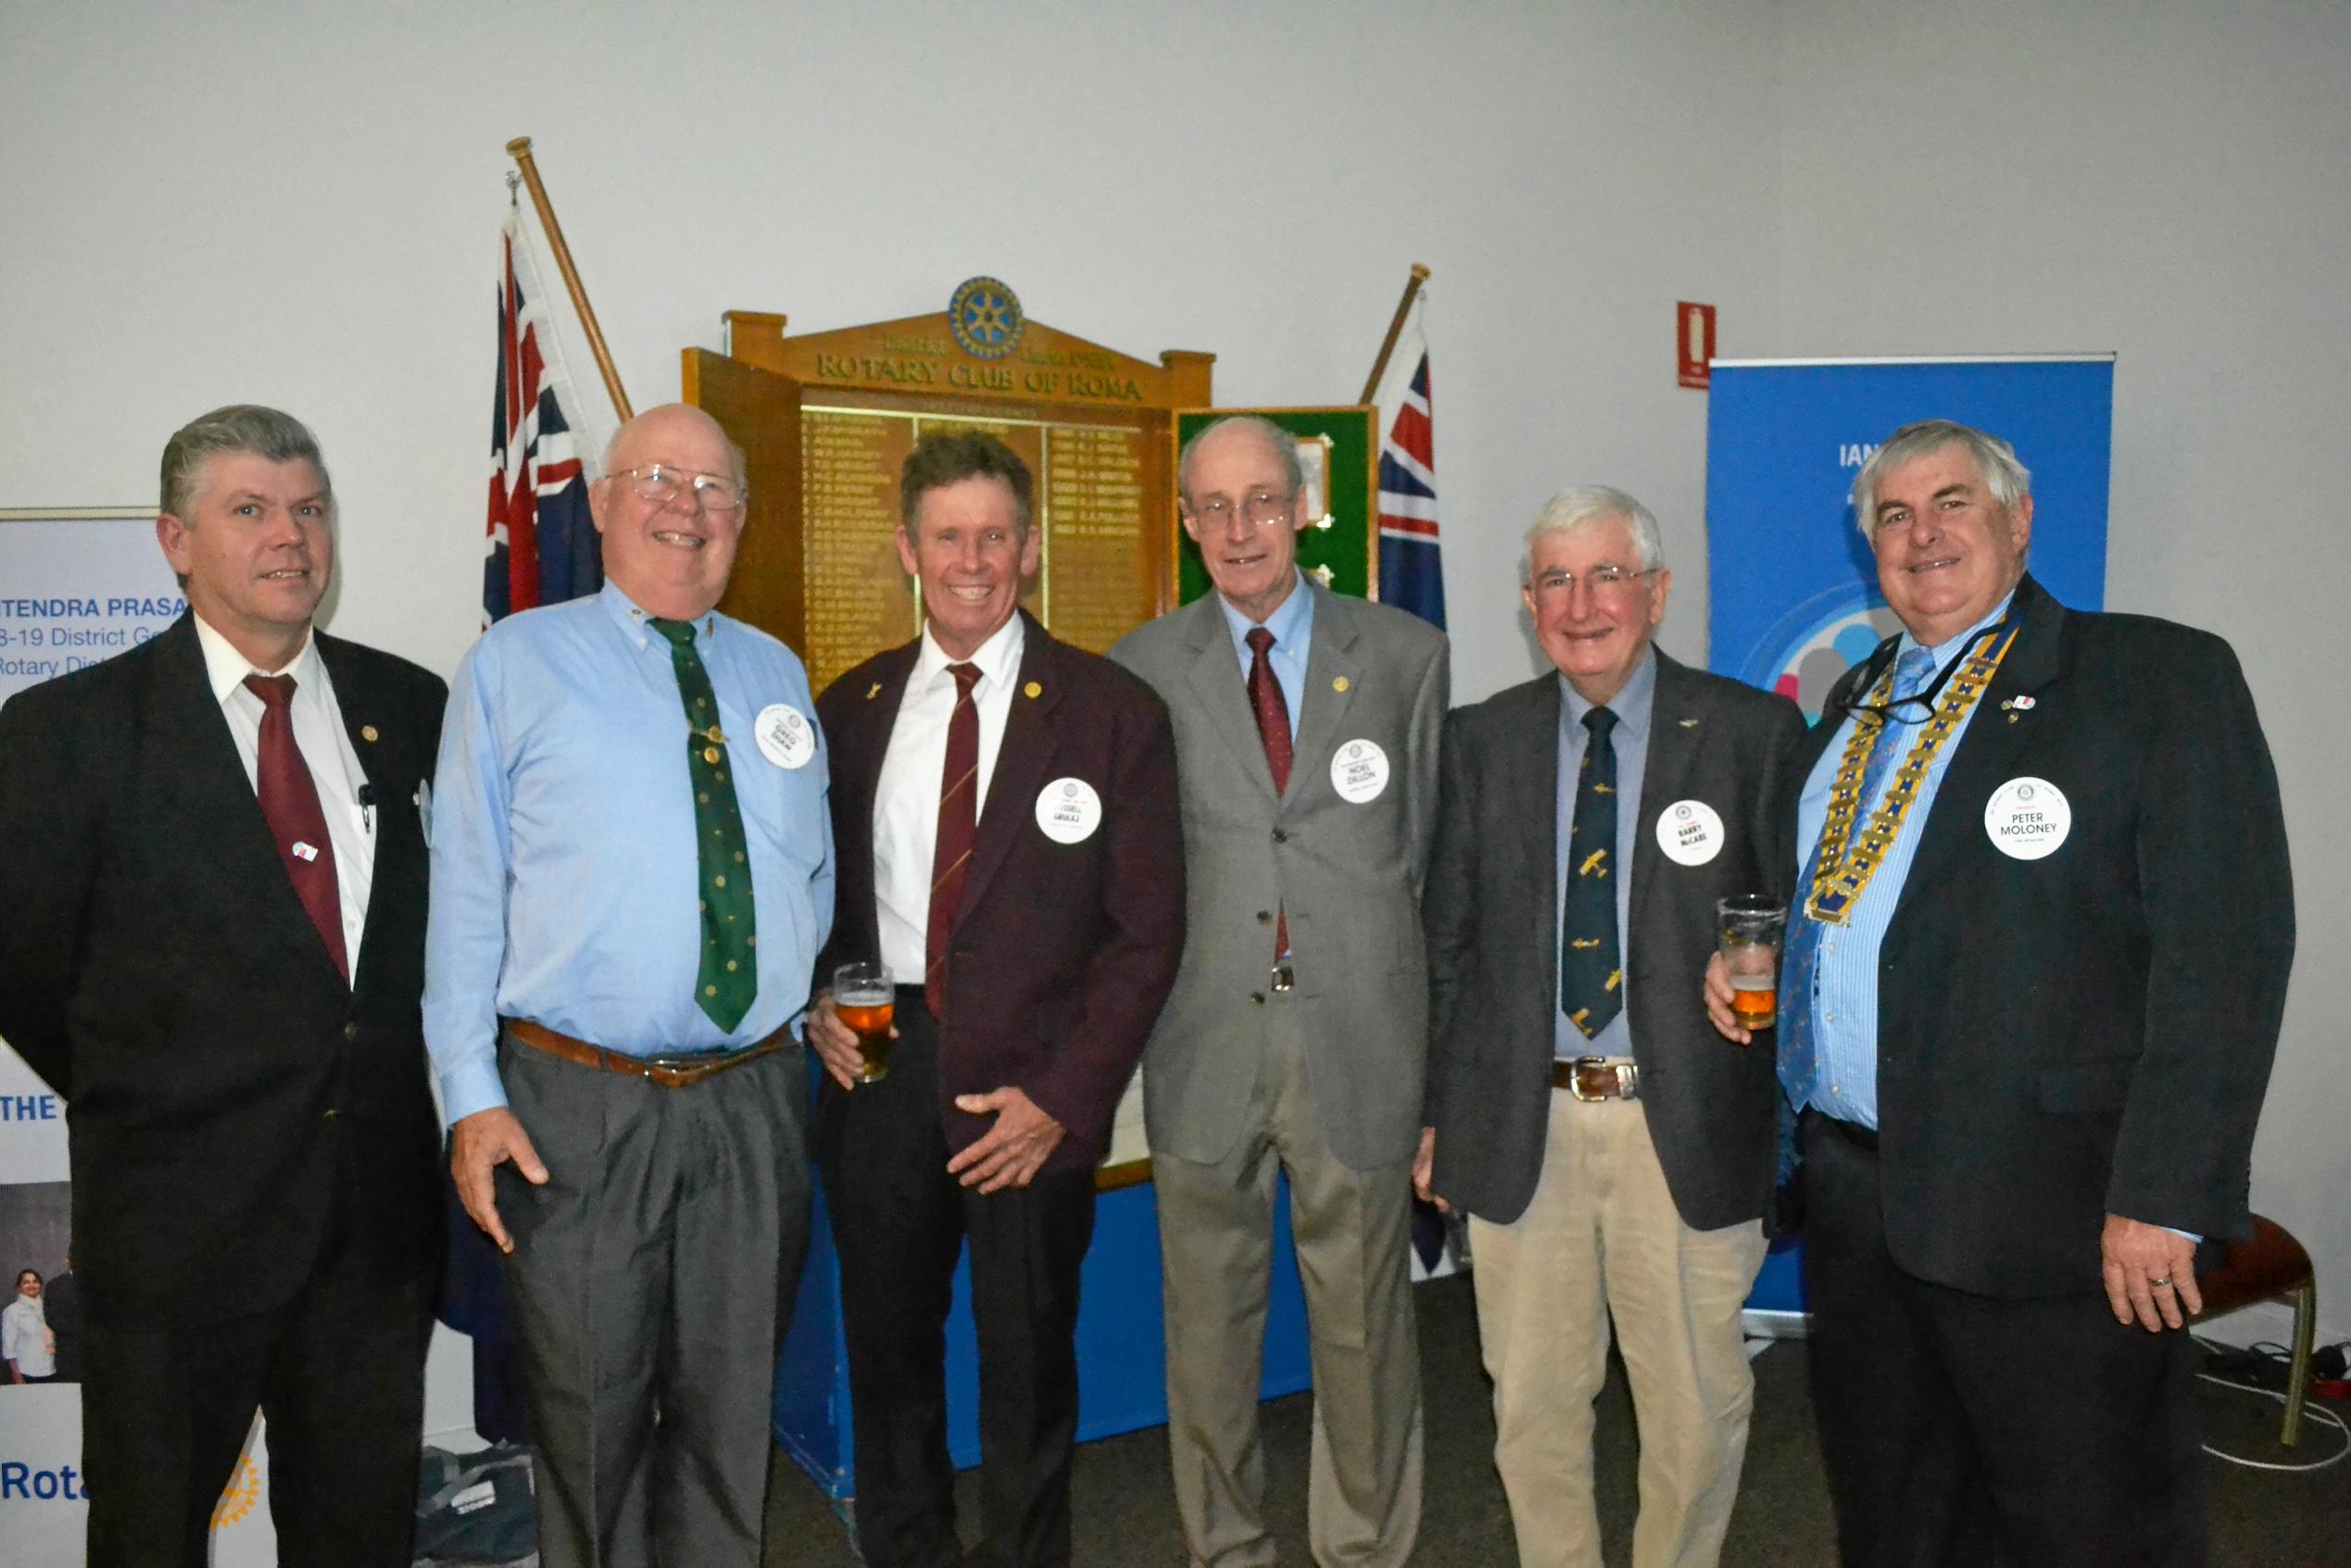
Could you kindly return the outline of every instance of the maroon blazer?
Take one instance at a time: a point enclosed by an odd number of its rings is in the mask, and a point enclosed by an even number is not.
[[[994,1119],[956,1110],[953,1097],[1016,1085],[1067,1129],[1046,1169],[1090,1169],[1105,1155],[1114,1110],[1174,982],[1184,946],[1186,900],[1174,733],[1162,702],[1146,684],[1110,661],[1055,640],[1029,618],[1018,682],[986,797],[950,942],[947,977],[953,1008],[941,1037],[941,1118],[950,1156],[981,1137]],[[906,681],[920,651],[917,641],[877,654],[836,679],[816,703],[832,753],[831,806],[838,871],[834,930],[817,963],[820,988],[837,963],[879,957],[874,834],[874,795]],[[1102,802],[1101,823],[1087,838],[1066,845],[1046,835],[1036,820],[1039,793],[1068,777],[1086,781]]]

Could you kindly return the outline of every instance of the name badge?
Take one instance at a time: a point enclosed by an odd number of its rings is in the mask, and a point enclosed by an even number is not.
[[[762,755],[774,766],[791,770],[802,768],[814,755],[816,748],[815,730],[810,720],[790,704],[775,703],[762,708],[754,722],[754,738]]]
[[[2027,861],[2044,858],[2059,848],[2069,834],[2071,821],[2070,806],[2058,786],[2040,778],[2019,777],[2002,784],[1990,797],[1984,812],[1984,829],[1994,847],[2011,858]]]
[[[1655,838],[1662,852],[1676,864],[1692,867],[1706,864],[1718,856],[1727,839],[1723,821],[1715,809],[1702,800],[1692,798],[1673,802],[1659,814],[1655,825]]]
[[[1056,780],[1044,786],[1036,802],[1035,816],[1039,830],[1055,842],[1066,845],[1079,843],[1090,837],[1099,828],[1102,814],[1100,799],[1093,785],[1075,776]]]
[[[1367,804],[1383,795],[1390,777],[1390,764],[1381,745],[1365,737],[1346,742],[1337,748],[1330,765],[1331,785],[1342,799],[1352,804]]]

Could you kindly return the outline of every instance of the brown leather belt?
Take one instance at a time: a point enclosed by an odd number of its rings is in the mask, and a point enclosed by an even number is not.
[[[753,1045],[735,1051],[680,1057],[634,1057],[569,1036],[526,1019],[503,1019],[503,1031],[519,1042],[563,1060],[654,1083],[669,1088],[681,1088],[778,1050],[792,1040],[787,1028],[781,1029]]]
[[[1588,1102],[1612,1098],[1630,1099],[1639,1098],[1639,1068],[1631,1062],[1615,1063],[1603,1057],[1584,1057],[1571,1060],[1555,1059],[1553,1064],[1553,1087],[1568,1091],[1577,1100]]]

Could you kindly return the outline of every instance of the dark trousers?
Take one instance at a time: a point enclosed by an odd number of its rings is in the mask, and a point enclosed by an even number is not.
[[[962,1562],[1023,1568],[1071,1562],[1069,1479],[1079,1393],[1074,1341],[1081,1265],[1091,1236],[1096,1193],[1091,1171],[1042,1172],[1028,1187],[982,1196],[946,1173],[936,1027],[915,989],[900,989],[897,1041],[887,1079],[844,1093],[828,1083],[817,1140],[839,1261],[854,1430],[855,1518],[865,1560],[873,1568],[947,1568]],[[972,1301],[979,1348],[982,1544],[966,1558],[958,1545],[946,1428],[944,1333],[957,1254],[970,1241]]]
[[[82,1386],[82,1463],[90,1498],[86,1560],[92,1568],[201,1568],[209,1561],[208,1534],[216,1505],[229,1512],[256,1504],[258,1479],[238,1468],[257,1408],[267,1417],[270,1510],[283,1568],[407,1568],[410,1554],[421,1426],[431,1281],[384,1281],[333,1244],[295,1298],[269,1311],[215,1321],[170,1321],[118,1311],[94,1294],[87,1304]],[[220,1297],[233,1301],[236,1281],[223,1280]],[[224,1499],[233,1474],[241,1486]]]
[[[2106,1564],[2198,1568],[2206,1562],[2205,1495],[2194,1344],[2183,1330],[2156,1334],[2117,1323],[2101,1290],[2009,1300],[1978,1296],[1907,1275],[1888,1257],[1875,1138],[1809,1111],[1804,1120],[1806,1283],[1813,1317],[1811,1356],[1817,1416],[1838,1521],[1842,1560],[1851,1568],[1956,1568],[2001,1560],[2018,1568],[2105,1568]]]
[[[758,1568],[772,1447],[774,1368],[804,1257],[810,1181],[798,1119],[807,1086],[801,1054],[783,1051],[677,1089],[559,1060],[508,1038],[499,1049],[502,1082],[551,1179],[536,1187],[502,1164],[495,1176],[500,1215],[515,1243],[506,1275],[523,1359],[533,1445],[541,1562],[551,1568]]]

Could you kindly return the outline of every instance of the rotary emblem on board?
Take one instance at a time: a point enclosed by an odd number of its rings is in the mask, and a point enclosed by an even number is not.
[[[994,360],[1009,355],[1020,341],[1025,322],[1018,298],[1010,287],[993,277],[975,276],[960,284],[951,297],[948,312],[949,324],[954,340],[968,354],[982,360]]]

